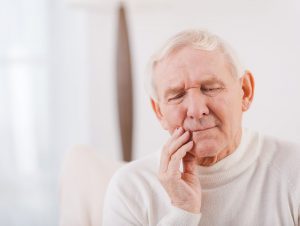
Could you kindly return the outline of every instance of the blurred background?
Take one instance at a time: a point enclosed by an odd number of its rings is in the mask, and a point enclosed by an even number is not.
[[[121,159],[121,145],[118,120],[115,70],[118,1],[102,0],[0,0],[0,174],[0,225],[7,226],[57,225],[59,214],[59,179],[62,160],[69,149],[76,144],[87,144],[97,149],[100,154],[110,159]],[[205,28],[218,34],[230,43],[236,50],[246,68],[250,69],[256,78],[256,95],[251,110],[245,114],[244,126],[291,141],[300,142],[300,108],[299,104],[300,92],[300,43],[300,1],[296,0],[230,0],[224,1],[212,0],[208,1],[190,0],[129,0],[124,2],[127,13],[127,21],[131,51],[134,113],[133,132],[133,159],[139,158],[157,149],[169,135],[160,128],[151,110],[150,103],[143,85],[146,65],[150,56],[173,34],[186,28]]]

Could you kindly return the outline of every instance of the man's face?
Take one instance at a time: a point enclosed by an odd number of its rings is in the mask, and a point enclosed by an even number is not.
[[[232,75],[232,71],[228,62],[222,53],[217,50],[213,51],[207,51],[197,50],[187,46],[176,51],[156,65],[154,81],[158,98],[158,102],[152,102],[156,113],[163,127],[171,133],[178,127],[182,127],[186,130],[191,131],[191,139],[195,142],[192,151],[198,158],[215,156],[221,152],[230,152],[236,148],[240,141],[242,113],[249,108],[245,106],[245,94],[243,78],[238,79]]]

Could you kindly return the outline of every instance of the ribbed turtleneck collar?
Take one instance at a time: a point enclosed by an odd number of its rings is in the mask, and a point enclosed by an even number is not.
[[[260,148],[260,141],[259,134],[251,132],[247,129],[243,129],[240,143],[236,150],[231,154],[225,158],[221,160],[212,166],[207,167],[199,166],[199,175],[202,187],[205,188],[210,188],[221,185],[228,182],[228,180],[232,180],[233,178],[241,173],[256,160],[259,153]]]

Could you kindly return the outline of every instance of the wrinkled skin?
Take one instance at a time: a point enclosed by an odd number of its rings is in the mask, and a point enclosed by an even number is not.
[[[160,181],[170,197],[172,204],[177,207],[193,213],[199,213],[201,208],[201,185],[197,173],[197,165],[210,166],[231,154],[239,146],[242,130],[241,124],[243,112],[247,111],[252,101],[254,92],[254,78],[248,70],[240,79],[233,74],[232,68],[223,54],[219,51],[202,51],[186,46],[172,53],[166,58],[156,64],[154,79],[158,100],[151,99],[153,109],[163,128],[169,131],[171,136],[162,149],[159,176]],[[183,166],[183,171],[179,171],[181,162]]]

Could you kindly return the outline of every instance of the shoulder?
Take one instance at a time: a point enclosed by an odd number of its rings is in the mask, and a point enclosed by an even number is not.
[[[291,187],[300,186],[300,144],[295,143],[287,141],[277,138],[269,136],[263,136],[263,139],[261,152],[261,156],[260,160],[261,160],[263,164],[266,163],[268,164],[270,169],[277,174],[278,178],[283,181],[285,180]]]
[[[157,176],[159,164],[160,156],[160,152],[156,152],[142,159],[136,160],[126,164],[117,170],[111,179],[106,192],[106,199],[105,203],[107,208],[115,203],[119,203],[117,208],[122,208],[121,205],[123,205],[123,209],[127,209],[134,214],[137,219],[141,217],[136,215],[145,215],[147,211],[147,206],[149,206],[153,198],[155,198],[155,194],[160,192],[161,188],[160,183]]]
[[[156,180],[159,166],[160,156],[160,151],[157,151],[147,156],[137,160],[135,160],[122,166],[116,171],[111,180],[111,186],[115,186],[120,187],[123,189],[130,186],[135,186],[135,188],[139,186],[144,186],[145,184],[149,184],[153,182],[153,180]]]
[[[300,167],[299,160],[300,162],[300,144],[295,143],[277,138],[269,136],[263,136],[262,149],[263,155],[268,155],[272,163],[277,164],[281,163],[280,164],[281,166]]]
[[[133,161],[124,165],[117,170],[111,179],[106,192],[104,206],[104,217],[106,224],[104,225],[110,225],[120,222],[118,225],[147,225],[147,208],[150,204],[154,196],[153,193],[153,185],[156,190],[158,182],[156,174],[159,163],[159,152],[154,152],[153,154],[138,160]]]

